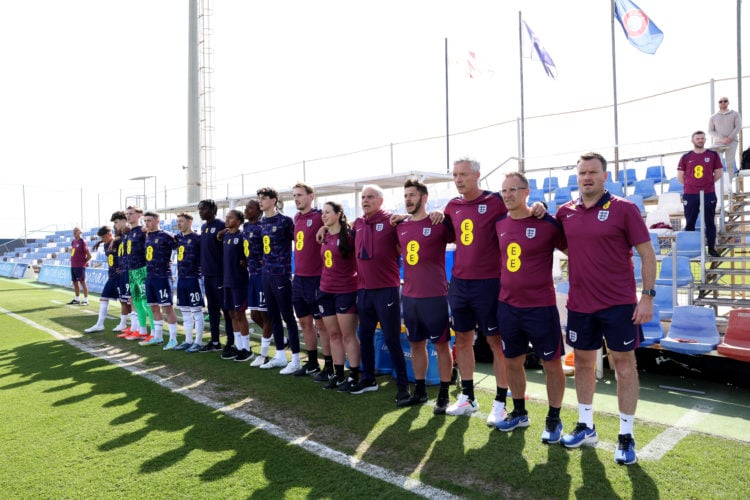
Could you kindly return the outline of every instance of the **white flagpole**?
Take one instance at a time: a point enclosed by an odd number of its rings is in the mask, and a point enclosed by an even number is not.
[[[446,173],[451,173],[450,164],[450,150],[449,119],[449,89],[448,85],[449,81],[448,70],[448,40],[446,36],[444,41],[445,51],[445,114],[446,126],[445,124],[446,132],[445,134],[446,138]]]
[[[614,102],[613,108],[614,114],[614,164],[615,180],[619,180],[619,144],[618,121],[618,109],[617,88],[616,65],[615,36],[615,7],[614,0],[611,0],[611,39],[612,61],[613,98]]]
[[[523,60],[523,43],[522,20],[522,14],[520,10],[518,13],[519,47],[520,79],[520,121],[519,144],[520,149],[519,154],[519,159],[518,163],[520,172],[525,172],[525,126],[524,93]]]

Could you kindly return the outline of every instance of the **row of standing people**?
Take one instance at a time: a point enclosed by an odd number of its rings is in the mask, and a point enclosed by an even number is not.
[[[597,350],[606,338],[617,376],[621,426],[615,458],[618,463],[636,462],[633,422],[639,392],[634,352],[641,339],[640,324],[652,319],[655,260],[646,226],[636,206],[605,191],[606,160],[596,153],[582,156],[578,163],[580,198],[561,207],[555,219],[546,214],[541,203],[528,208],[528,181],[520,172],[507,175],[500,193],[480,189],[479,163],[465,158],[454,163],[453,178],[459,195],[448,203],[443,213],[426,214],[427,187],[413,179],[404,185],[405,218],[383,211],[383,191],[377,186],[364,186],[361,195],[362,215],[350,226],[340,205],[328,201],[321,210],[313,208],[314,190],[302,183],[292,188],[298,212],[293,220],[278,211],[278,193],[269,187],[258,190],[258,201],[250,200],[244,214],[234,209],[227,214],[226,224],[216,218],[216,204],[206,199],[197,207],[204,221],[199,238],[200,258],[212,324],[210,342],[199,349],[205,352],[221,349],[224,359],[249,360],[264,368],[282,368],[280,374],[312,375],[327,388],[358,395],[378,389],[374,367],[374,334],[378,323],[395,367],[398,407],[426,403],[427,340],[432,341],[438,354],[440,387],[434,413],[457,416],[474,414],[479,407],[474,394],[474,340],[477,328],[486,336],[494,356],[493,367],[497,390],[486,424],[504,431],[528,426],[523,363],[530,342],[546,371],[549,407],[541,441],[573,448],[596,443],[598,438],[593,421],[594,368]],[[567,342],[574,347],[579,415],[575,428],[564,436],[560,413],[565,382],[560,362],[563,349],[552,276],[552,254],[555,248],[569,252],[570,292],[568,308]],[[410,391],[401,342],[401,300],[416,381],[413,395]],[[260,357],[255,358],[250,348],[245,310],[249,301],[252,319],[264,328]],[[448,400],[453,358],[449,345],[451,324],[455,333],[455,361],[461,374],[461,395],[452,403]],[[632,246],[642,255],[644,292],[637,301],[631,263]],[[210,269],[222,269],[223,301],[212,300]],[[450,287],[445,280],[445,248],[452,241],[457,242]],[[218,315],[211,312],[223,307],[227,325],[227,344],[222,350],[218,335]],[[300,365],[300,344],[294,309],[301,323],[307,351],[307,363]],[[285,352],[284,322],[293,359],[288,363]],[[324,368],[319,367],[317,343],[318,333],[324,358]],[[291,279],[291,245],[295,245],[295,278]],[[141,342],[146,345],[161,344],[156,325],[154,338]],[[399,258],[404,262],[403,294],[400,290]],[[276,345],[276,356],[267,357],[271,335]],[[514,411],[505,410],[510,386]],[[182,261],[188,250],[178,250],[178,270]],[[182,247],[173,238],[168,250]],[[349,358],[350,372],[345,376],[345,360]],[[160,303],[150,303],[155,315]],[[155,223],[147,217],[146,228]]]

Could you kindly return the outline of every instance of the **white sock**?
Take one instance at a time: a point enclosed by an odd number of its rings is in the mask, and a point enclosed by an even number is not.
[[[123,327],[123,328],[127,326],[127,323],[128,315],[122,315],[121,313],[120,318],[120,322],[119,326]]]
[[[579,417],[578,421],[587,425],[588,428],[592,429],[594,424],[593,423],[593,405],[587,405],[578,403],[578,407]]]
[[[169,333],[170,341],[175,341],[176,343],[177,337],[177,323],[168,323],[168,329]]]
[[[205,320],[202,309],[198,308],[198,309],[193,311],[193,315],[195,327],[195,340],[198,344],[202,344],[202,338],[204,330]]]
[[[80,297],[79,295],[75,295],[75,299],[76,301],[80,301]]]
[[[108,301],[106,300],[100,300],[100,304],[97,323],[97,326],[103,326],[108,310]]]
[[[620,412],[620,434],[629,434],[633,435],[634,415],[627,415]]]
[[[284,350],[283,350],[275,352],[277,353],[275,357],[280,360],[283,360],[285,363],[286,361],[286,356]]]
[[[271,338],[262,338],[261,341],[261,348],[260,352],[262,357],[267,357],[268,355],[269,348],[272,340]]]
[[[140,335],[144,336],[148,334],[148,329],[147,325],[140,325],[139,323],[138,328]]]
[[[139,324],[137,315],[138,314],[134,311],[129,314],[131,323],[131,330],[134,331],[139,331]]]
[[[185,333],[185,342],[192,344],[193,342],[193,335],[194,319],[192,313],[187,310],[183,310],[183,326]]]
[[[300,354],[298,353],[293,353],[292,356],[292,364],[300,364]]]
[[[159,321],[154,320],[154,326],[153,337],[158,340],[163,340],[163,320]]]
[[[236,340],[239,340],[240,344],[240,349],[249,351],[249,336],[244,336],[240,334],[235,337]]]

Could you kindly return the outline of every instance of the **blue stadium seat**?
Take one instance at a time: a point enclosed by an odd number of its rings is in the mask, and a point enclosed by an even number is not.
[[[716,325],[715,313],[712,308],[697,306],[679,306],[674,308],[671,325],[667,336],[661,340],[661,346],[666,349],[683,354],[707,354],[717,347],[720,341],[720,337]]]
[[[635,183],[635,188],[634,193],[642,196],[644,200],[655,199],[657,198],[657,194],[655,190],[653,182],[649,180],[642,180]]]
[[[571,174],[568,179],[567,187],[572,191],[577,191],[578,189],[577,174]]]
[[[540,189],[531,189],[529,195],[527,202],[530,205],[536,202],[546,202],[544,191]]]
[[[537,184],[537,180],[534,178],[527,178],[529,184],[529,188],[530,190],[534,190],[538,189]]]
[[[657,233],[652,231],[649,231],[649,233],[652,245],[655,253],[658,257],[661,253],[661,249]]]
[[[606,181],[604,188],[608,191],[613,195],[623,197],[624,193],[622,185],[616,182]]]
[[[676,267],[677,271],[676,276],[676,282],[673,284],[673,257],[665,257],[661,262],[661,267],[656,282],[657,284],[664,285],[686,286],[692,283],[694,279],[691,268],[690,258],[682,256],[677,256],[676,259],[677,262]]]
[[[555,204],[559,206],[571,201],[571,189],[567,187],[558,187],[554,193],[554,200]]]
[[[642,281],[642,261],[639,255],[635,253],[632,258],[634,270],[634,277],[637,284],[640,284]]]
[[[658,305],[654,303],[653,310],[653,315],[652,320],[647,323],[642,324],[642,330],[644,338],[639,347],[647,347],[659,342],[664,336],[664,332],[660,318],[660,309]]]
[[[656,165],[647,167],[645,179],[653,180],[654,184],[667,182],[667,179],[664,166],[662,165]]]
[[[630,186],[630,187],[634,186],[637,181],[636,175],[636,171],[633,169],[626,169],[619,173],[620,184]]]
[[[700,231],[678,231],[676,237],[676,249],[678,256],[684,256],[690,258],[701,256],[702,241]]]
[[[654,306],[659,308],[659,314],[660,320],[667,320],[671,318],[673,313],[673,287],[670,285],[660,285],[656,284],[654,288],[656,292],[656,296],[654,299]]]
[[[634,195],[629,195],[625,198],[632,202],[638,207],[640,212],[644,216],[646,215],[646,211],[642,196],[638,194],[632,194]]]
[[[676,177],[670,179],[669,182],[668,192],[677,192],[682,193],[683,191],[683,185],[678,181]]]
[[[547,193],[551,193],[555,191],[559,186],[559,181],[557,177],[545,177],[543,183],[542,189]]]
[[[556,202],[553,200],[547,202],[547,213],[552,216],[556,215],[557,206]]]

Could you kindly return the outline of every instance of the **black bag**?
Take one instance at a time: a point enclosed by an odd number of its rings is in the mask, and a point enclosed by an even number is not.
[[[745,170],[750,169],[750,148],[748,148],[742,153],[741,162],[741,169]]]

